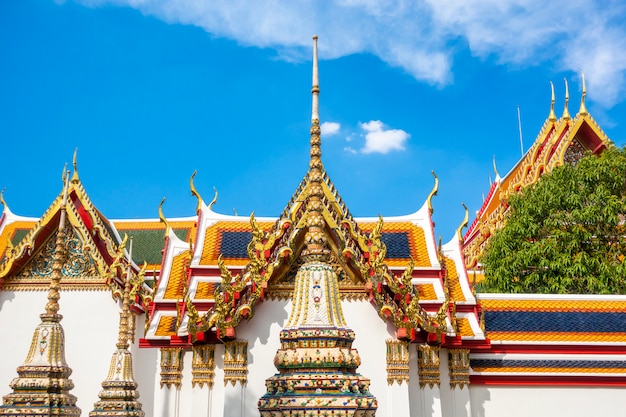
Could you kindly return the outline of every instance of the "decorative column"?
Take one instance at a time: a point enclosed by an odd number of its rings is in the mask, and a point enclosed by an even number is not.
[[[244,417],[245,397],[248,371],[247,366],[247,340],[232,340],[224,343],[225,352],[224,355],[224,383],[225,387],[224,394],[224,417]]]
[[[409,397],[409,351],[408,349],[409,343],[397,340],[386,340],[387,350],[387,376],[389,395],[389,403],[388,416],[410,416]]]
[[[18,377],[9,384],[13,392],[3,397],[3,403],[0,407],[0,417],[39,416],[78,417],[82,412],[76,405],[77,398],[69,392],[75,386],[69,378],[72,372],[65,359],[64,339],[64,330],[60,323],[63,316],[59,314],[60,284],[66,259],[68,234],[74,233],[69,227],[66,231],[66,206],[68,198],[69,172],[64,170],[63,175],[64,185],[63,198],[60,210],[60,218],[55,239],[55,249],[52,265],[52,271],[45,313],[40,315],[41,322],[34,331],[29,352],[23,364],[17,368]]]
[[[422,401],[422,416],[429,417],[442,417],[440,385],[440,371],[439,346],[433,346],[425,344],[417,346],[418,352],[418,372]]]
[[[193,355],[192,358],[192,395],[191,414],[198,417],[207,416],[210,414],[215,372],[215,345],[197,345],[192,348]]]
[[[471,412],[469,387],[470,381],[470,349],[448,349],[448,362],[452,403],[453,417],[469,417]],[[467,385],[468,389],[464,390]]]
[[[178,416],[180,390],[182,382],[182,378],[183,358],[184,352],[183,348],[164,347],[160,349],[160,353],[161,379],[160,383],[161,391],[157,397],[162,401],[155,403],[155,416],[164,417],[173,417]]]

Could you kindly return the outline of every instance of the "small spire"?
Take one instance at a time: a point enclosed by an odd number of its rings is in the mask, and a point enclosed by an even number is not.
[[[77,183],[80,181],[79,178],[77,166],[77,152],[78,148],[76,148],[73,155],[73,173],[71,181],[73,183]]]
[[[569,98],[569,92],[568,83],[566,78],[564,78],[565,84],[565,91],[566,89],[565,98],[565,102],[564,109],[562,117],[565,120],[570,120],[571,118],[568,108]]]
[[[130,285],[131,268],[133,244],[133,236],[130,236],[130,240],[128,254],[128,262],[126,274],[124,276],[124,290],[122,300],[122,310],[120,314],[119,331],[117,349],[127,349],[129,345],[128,340],[128,333],[130,305]],[[124,242],[127,240],[125,235]]]
[[[580,116],[581,115],[586,115],[589,113],[588,112],[585,105],[586,89],[586,85],[584,73],[585,72],[581,71],[582,85],[582,93],[579,111]]]
[[[132,293],[136,284],[132,282],[132,260],[133,238],[131,235],[128,253],[128,261],[126,271],[122,273],[124,288],[122,299],[122,309],[120,313],[119,330],[117,349],[112,356],[107,378],[102,383],[102,389],[99,394],[99,400],[94,405],[94,409],[89,413],[89,417],[144,417],[146,413],[142,409],[142,405],[137,399],[139,398],[138,385],[134,379],[133,372],[132,355],[129,349],[130,342],[134,337],[134,317],[130,309]],[[117,254],[122,255],[128,236],[126,234]]]
[[[554,86],[552,82],[553,81],[550,81],[551,91],[551,104],[549,116],[548,120],[551,122],[556,122],[557,118],[554,110],[555,104],[555,95]]]
[[[62,270],[66,256],[66,246],[65,241],[66,233],[65,229],[67,212],[66,207],[68,199],[69,177],[70,172],[65,167],[63,180],[64,186],[62,203],[60,209],[60,218],[57,231],[55,246],[55,254],[53,259],[51,279],[49,287],[48,302],[45,307],[46,313],[41,315],[42,319],[45,317],[52,319],[54,321],[60,321],[62,316],[58,315],[59,307],[58,301],[60,298],[60,281],[63,275]]]

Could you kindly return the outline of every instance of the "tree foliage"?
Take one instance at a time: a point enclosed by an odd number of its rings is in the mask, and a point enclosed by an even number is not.
[[[510,197],[505,226],[495,233],[490,240],[482,260],[485,277],[478,290],[486,292],[533,293],[626,294],[626,227],[626,149],[608,148],[599,157],[592,155],[587,156],[574,165],[566,165],[555,168],[551,173],[543,175],[537,183]]]

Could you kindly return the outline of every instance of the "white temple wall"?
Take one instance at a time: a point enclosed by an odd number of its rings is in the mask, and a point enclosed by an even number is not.
[[[539,386],[534,387],[514,386],[499,387],[495,386],[472,385],[470,389],[472,417],[498,417],[502,416],[513,417],[552,417],[557,416],[578,417],[601,416],[626,416],[626,398],[623,387],[608,388],[604,387],[561,387]]]
[[[378,314],[375,307],[366,300],[357,301],[343,301],[342,306],[346,323],[355,333],[355,340],[352,346],[357,349],[361,359],[361,364],[356,372],[371,380],[370,391],[376,398],[378,403],[377,417],[395,417],[399,415],[393,412],[389,387],[387,382],[386,339],[395,339],[395,328],[388,322],[382,320]],[[402,387],[407,386],[403,383]]]
[[[107,376],[111,358],[116,348],[119,325],[119,305],[112,299],[110,291],[61,291],[60,308],[59,313],[64,316],[61,322],[65,335],[65,350],[66,362],[73,371],[71,379],[76,387],[70,392],[78,398],[77,405],[82,409],[82,415],[88,415],[98,398],[102,382]],[[41,321],[39,315],[44,312],[48,291],[4,291],[0,292],[0,325],[5,339],[0,345],[0,397],[13,392],[8,383],[17,376],[16,368],[22,365],[27,356],[34,331]]]

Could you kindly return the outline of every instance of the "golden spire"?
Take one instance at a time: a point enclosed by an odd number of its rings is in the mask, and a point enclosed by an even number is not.
[[[571,118],[568,108],[569,98],[569,92],[568,83],[566,78],[564,78],[565,84],[565,91],[566,89],[565,98],[565,102],[564,109],[562,117],[565,120],[570,120]]]
[[[59,291],[60,287],[60,281],[62,277],[62,269],[65,261],[66,253],[65,239],[66,235],[65,227],[66,223],[66,207],[68,198],[69,178],[69,172],[65,166],[63,170],[64,174],[63,179],[64,184],[63,197],[62,203],[60,209],[60,218],[57,231],[55,246],[55,252],[52,265],[52,271],[48,297],[48,302],[45,308],[47,312],[41,315],[42,319],[45,317],[54,318],[56,322],[61,320],[62,316],[58,315],[59,307],[58,301],[60,297]]]
[[[309,179],[309,192],[307,206],[307,232],[305,237],[306,247],[302,253],[303,257],[307,260],[313,260],[328,261],[330,252],[326,244],[326,238],[324,233],[325,221],[321,213],[323,193],[322,187],[323,167],[321,159],[321,144],[319,114],[319,86],[318,65],[317,36],[313,36],[314,43],[313,48],[312,107],[312,122],[310,132],[310,163],[308,175]]]
[[[553,81],[550,81],[551,91],[551,104],[549,116],[548,120],[552,122],[556,122],[557,118],[554,110],[555,104],[555,95],[554,86],[552,82]]]
[[[582,85],[582,93],[579,111],[580,116],[581,115],[586,115],[589,113],[588,112],[585,105],[586,89],[586,85],[584,73],[585,72],[581,71]]]
[[[133,374],[132,355],[129,349],[129,342],[134,336],[134,322],[130,308],[132,271],[131,267],[132,261],[133,238],[131,235],[128,253],[128,262],[126,271],[122,273],[124,285],[122,300],[122,310],[120,314],[119,331],[117,349],[112,356],[107,378],[102,383],[102,389],[99,394],[100,401],[95,402],[93,410],[89,413],[89,417],[142,417],[146,414],[142,410],[142,404],[137,401],[139,394]],[[125,237],[118,253],[122,253],[127,237]]]
[[[75,148],[75,150],[73,156],[73,172],[71,182],[73,183],[77,183],[80,181],[79,178],[77,166],[77,152],[78,148]]]
[[[124,280],[124,290],[122,300],[122,310],[120,313],[120,317],[118,341],[117,348],[120,349],[127,349],[129,345],[128,342],[128,332],[130,307],[130,282],[132,257],[133,241],[133,236],[130,236],[130,241],[128,255],[128,262],[127,269]]]

